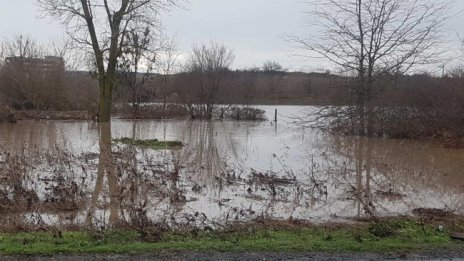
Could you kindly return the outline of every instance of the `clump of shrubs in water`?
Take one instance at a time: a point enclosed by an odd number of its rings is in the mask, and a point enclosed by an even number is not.
[[[207,119],[204,106],[193,104],[189,105],[179,104],[167,104],[165,108],[162,104],[152,104],[135,107],[126,103],[125,105],[116,106],[114,109],[115,113],[121,118],[126,119],[162,119],[185,118],[196,119],[198,120]],[[266,121],[265,111],[260,109],[244,106],[219,105],[214,108],[212,115],[212,120],[234,120],[257,121]]]
[[[213,109],[212,114],[210,118],[208,117],[207,108],[203,105],[191,105],[186,107],[189,113],[189,117],[192,119],[201,120],[205,119],[220,120],[232,120],[255,121],[263,121],[267,120],[265,115],[265,111],[260,109],[244,106],[218,105]]]
[[[229,109],[225,114],[225,118],[229,119],[242,120],[259,121],[263,121],[267,120],[266,116],[265,115],[265,111],[260,109],[249,107],[242,107],[234,106],[230,108]]]
[[[139,106],[135,108],[131,105],[128,104],[124,105],[115,107],[115,112],[120,118],[127,119],[163,119],[184,118],[188,116],[189,114],[188,110],[182,105],[178,104],[168,104],[165,106],[161,104],[154,104]]]

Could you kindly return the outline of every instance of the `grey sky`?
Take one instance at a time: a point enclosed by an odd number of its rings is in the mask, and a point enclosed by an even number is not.
[[[286,35],[310,35],[311,31],[306,22],[308,18],[304,12],[310,10],[311,6],[306,4],[304,0],[191,0],[185,5],[185,9],[176,9],[165,15],[164,22],[169,34],[177,33],[178,45],[184,55],[188,53],[193,43],[207,42],[211,40],[220,42],[225,44],[234,50],[236,57],[233,68],[259,66],[267,60],[275,60],[291,70],[316,70],[324,67],[321,63],[293,55],[294,49],[281,36]],[[1,5],[0,16],[0,38],[9,37],[15,34],[28,34],[43,42],[47,42],[52,38],[61,37],[64,33],[62,26],[48,18],[40,19],[37,7],[33,4],[33,0],[0,0]],[[446,30],[452,35],[463,33],[464,13],[461,13],[449,21]],[[457,0],[453,8],[456,12],[464,9],[464,0]]]

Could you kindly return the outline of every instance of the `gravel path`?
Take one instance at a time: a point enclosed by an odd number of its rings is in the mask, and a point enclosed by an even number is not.
[[[23,260],[30,261],[56,261],[60,260],[67,261],[79,261],[83,260],[96,261],[102,261],[106,260],[113,261],[119,261],[134,260],[138,261],[153,260],[206,260],[247,261],[270,260],[296,260],[300,261],[305,260],[328,261],[347,260],[464,260],[464,251],[457,251],[453,252],[439,252],[403,255],[399,254],[391,255],[365,254],[338,254],[316,253],[271,253],[267,252],[257,253],[194,253],[190,252],[174,253],[153,253],[130,255],[66,255],[44,256],[0,256],[0,260],[11,261]]]

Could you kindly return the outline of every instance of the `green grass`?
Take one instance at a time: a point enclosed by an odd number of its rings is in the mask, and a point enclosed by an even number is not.
[[[183,143],[179,141],[160,141],[156,139],[142,140],[135,139],[124,137],[125,138],[116,139],[112,140],[115,142],[124,144],[129,145],[152,149],[156,150],[161,149],[174,149],[179,148],[183,146]]]
[[[176,233],[172,232],[163,235],[160,242],[153,243],[141,241],[138,233],[127,231],[95,232],[64,232],[61,237],[55,237],[50,233],[30,233],[0,234],[0,254],[42,254],[65,253],[71,254],[90,253],[127,253],[157,251],[197,251],[201,252],[218,251],[236,252],[249,251],[324,252],[368,252],[377,253],[423,251],[433,249],[464,249],[464,243],[451,240],[447,231],[438,231],[434,226],[423,226],[411,221],[400,220],[384,222],[379,225],[372,224],[359,226],[348,226],[340,228],[333,228],[317,227],[313,228],[259,229],[248,228],[229,233],[212,232],[188,233]]]

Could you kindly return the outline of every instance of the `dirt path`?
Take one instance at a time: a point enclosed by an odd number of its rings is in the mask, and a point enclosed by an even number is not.
[[[390,255],[368,254],[338,254],[316,253],[271,253],[267,252],[263,253],[193,253],[189,252],[177,253],[153,253],[138,255],[67,255],[45,256],[0,256],[0,260],[9,261],[25,260],[28,261],[56,261],[60,260],[67,261],[101,261],[105,260],[118,261],[135,260],[139,261],[152,260],[206,260],[247,261],[270,260],[295,260],[299,261],[308,260],[324,261],[351,260],[464,260],[464,251],[456,251],[452,252],[436,252],[404,255],[400,254]]]

